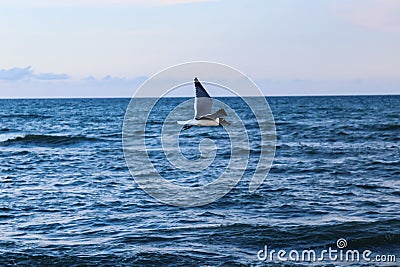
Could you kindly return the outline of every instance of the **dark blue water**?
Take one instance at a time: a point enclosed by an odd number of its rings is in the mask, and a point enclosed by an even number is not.
[[[313,249],[320,250],[335,247],[337,238],[346,238],[349,248],[362,250],[369,249],[375,254],[395,254],[400,261],[400,96],[348,96],[344,97],[273,97],[268,100],[275,118],[277,133],[277,152],[270,174],[262,186],[255,193],[249,194],[246,176],[229,194],[215,202],[202,207],[186,208],[165,205],[150,197],[136,185],[127,168],[122,150],[121,133],[124,114],[130,99],[66,99],[0,100],[0,266],[265,266],[257,258],[257,252],[266,245],[274,249]],[[229,106],[238,106],[239,98],[221,99]],[[213,136],[203,129],[190,129],[184,138],[198,135],[198,130]],[[227,161],[223,154],[217,154],[215,164],[223,166]],[[183,100],[171,98],[167,101],[171,108]],[[177,183],[181,182],[175,170],[170,178]],[[162,169],[166,158],[160,157],[157,166]],[[188,158],[197,156],[189,150],[183,151]],[[248,124],[249,132],[258,125]],[[253,151],[250,155],[250,161],[258,154]],[[281,267],[281,261],[270,264]]]

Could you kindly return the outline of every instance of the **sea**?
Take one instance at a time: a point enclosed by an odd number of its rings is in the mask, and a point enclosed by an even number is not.
[[[250,153],[236,160],[249,162],[242,178],[227,194],[205,205],[188,207],[164,203],[142,189],[135,180],[136,174],[146,175],[145,165],[138,164],[129,170],[124,156],[122,132],[126,109],[130,102],[130,98],[64,99],[0,99],[0,266],[400,266],[400,95],[383,96],[331,96],[267,97],[276,128],[275,156],[267,178],[255,192],[249,192],[249,184],[260,157],[258,124],[252,122],[251,110],[242,108],[241,99],[236,97],[218,98],[222,103],[234,108],[245,127],[249,137]],[[160,102],[161,106],[147,122],[152,131],[146,143],[155,170],[174,183],[187,186],[199,186],[209,183],[229,162],[229,141],[222,127],[195,127],[181,132],[182,155],[191,161],[199,158],[199,140],[205,136],[221,146],[222,152],[216,153],[212,165],[216,171],[200,175],[186,171],[184,176],[178,170],[164,171],[173,167],[164,155],[156,130],[164,126],[158,121],[188,98],[167,98]],[[343,259],[348,250],[359,251],[360,260]],[[300,259],[304,251],[316,251],[317,258]],[[146,99],[135,102],[137,109],[147,108]],[[338,252],[328,256],[329,249]],[[155,114],[159,120],[152,125]],[[328,251],[319,259],[324,250]]]

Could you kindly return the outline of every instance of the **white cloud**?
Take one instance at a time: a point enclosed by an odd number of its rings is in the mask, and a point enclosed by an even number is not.
[[[0,78],[0,98],[21,98],[72,97],[128,97],[132,96],[136,89],[142,84],[146,77],[124,78],[126,77],[115,77],[108,75],[106,79],[101,78],[97,79],[93,76],[89,76],[83,79],[78,80],[70,79],[62,80],[64,79],[40,79],[2,80]]]
[[[400,31],[400,1],[398,0],[336,0],[333,5],[333,10],[335,14],[348,21],[356,25],[375,30],[390,31]]]
[[[31,66],[28,66],[24,68],[13,67],[15,68],[5,69],[0,69],[0,80],[11,81],[27,80],[31,79],[36,80],[64,80],[69,79],[69,76],[65,74],[49,73],[34,73],[33,68],[32,70]]]
[[[64,80],[69,79],[69,76],[65,74],[46,73],[38,73],[40,74],[33,75],[33,78],[40,80]]]
[[[0,98],[31,98],[54,97],[131,97],[134,93],[143,83],[148,77],[144,76],[134,77],[119,77],[108,75],[104,77],[100,77],[88,76],[82,79],[64,78],[63,74],[56,74],[48,73],[36,74],[29,66],[24,68],[15,68],[7,70],[0,70]],[[295,79],[293,80],[261,80],[255,81],[264,94],[268,96],[291,95],[348,95],[377,94],[399,94],[400,83],[400,79],[382,80],[323,80]],[[193,90],[190,86],[177,94],[172,93],[170,96],[182,96],[193,97]],[[222,96],[227,95],[225,91],[219,91],[217,94]],[[36,78],[41,75],[41,79]]]
[[[9,69],[0,69],[0,80],[9,80],[7,81],[21,80],[30,77],[32,74],[32,70],[30,66],[28,66],[24,68],[19,68],[17,67]]]

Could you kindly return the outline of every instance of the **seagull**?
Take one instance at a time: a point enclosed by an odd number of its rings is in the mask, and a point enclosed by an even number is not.
[[[194,126],[228,126],[231,124],[222,117],[227,116],[227,114],[224,109],[220,109],[216,112],[212,114],[212,99],[205,89],[195,76],[194,83],[196,94],[194,106],[195,114],[195,118],[190,120],[184,121],[177,121],[177,124],[184,125],[183,130],[186,130]]]

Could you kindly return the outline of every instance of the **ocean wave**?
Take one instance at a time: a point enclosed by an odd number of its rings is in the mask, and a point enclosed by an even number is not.
[[[396,123],[388,123],[384,124],[379,124],[372,126],[371,125],[372,130],[383,131],[395,131],[400,130],[400,124]]]
[[[253,245],[257,245],[264,240],[269,240],[271,246],[278,248],[282,248],[288,246],[300,246],[305,245],[323,248],[330,245],[333,246],[338,238],[342,237],[346,238],[350,245],[357,248],[372,247],[379,249],[383,247],[391,247],[400,245],[400,220],[394,219],[383,220],[367,222],[363,221],[353,221],[337,223],[333,223],[325,225],[276,226],[269,225],[240,223],[216,225],[203,228],[192,229],[200,234],[204,232],[208,233],[212,232],[212,238],[222,243],[226,243],[235,242],[239,244]],[[174,233],[191,230],[189,227],[182,229],[174,229]]]
[[[399,220],[383,220],[374,222],[346,222],[328,225],[277,226],[247,223],[241,223],[202,225],[186,225],[182,227],[173,227],[145,230],[140,233],[128,231],[106,241],[103,247],[99,247],[94,251],[94,244],[67,245],[51,244],[45,247],[33,247],[29,250],[16,253],[10,250],[0,256],[2,263],[24,266],[60,265],[77,266],[146,266],[156,266],[161,259],[164,266],[202,266],[206,261],[213,266],[249,266],[248,263],[254,260],[257,251],[266,244],[272,249],[313,249],[317,251],[330,248],[336,249],[338,238],[345,238],[348,243],[347,249],[371,250],[375,253],[386,251],[397,254],[400,241]],[[195,241],[199,245],[188,250],[181,248],[180,245]],[[129,251],[125,248],[151,247],[154,245],[158,250],[148,249],[141,249]],[[49,224],[47,230],[58,229],[61,224]],[[16,246],[12,241],[2,246],[10,248]],[[234,249],[236,255],[229,255],[229,249]],[[26,230],[33,231],[36,227],[29,226]],[[118,248],[114,244],[124,244],[123,248]],[[95,231],[94,235],[101,234],[103,231]],[[204,216],[215,216],[212,212]],[[69,252],[67,261],[65,251]],[[210,250],[204,249],[209,246]],[[167,246],[173,244],[172,248]]]
[[[52,118],[52,116],[48,115],[37,114],[23,113],[17,113],[15,114],[0,114],[0,117],[5,118],[21,118],[34,119],[38,118],[39,119]]]
[[[106,134],[102,134],[101,137],[106,138],[120,138],[122,137],[122,133],[120,132],[116,133],[112,133]]]
[[[365,248],[371,247],[375,247],[381,250],[382,248],[387,247],[396,246],[400,245],[400,233],[394,233],[392,234],[388,233],[384,233],[380,234],[378,232],[375,236],[365,237],[356,238],[352,240],[349,244],[351,247],[360,248],[364,247]]]
[[[125,253],[90,255],[69,255],[65,252],[59,251],[57,255],[46,254],[39,250],[35,251],[35,254],[25,253],[7,253],[0,256],[0,260],[4,266],[68,266],[73,267],[86,266],[90,267],[105,266],[121,267],[142,266],[175,266],[173,267],[185,266],[249,266],[247,264],[239,262],[231,257],[225,256],[220,256],[207,250],[199,251],[193,249],[190,253],[183,251],[176,253],[160,249],[147,252],[139,250],[129,253]],[[204,262],[212,263],[204,265]],[[69,247],[64,250],[71,250]],[[273,266],[280,266],[274,264]]]
[[[78,144],[84,142],[95,142],[101,140],[97,138],[88,137],[84,136],[71,136],[53,135],[31,134],[23,134],[21,135],[17,135],[9,136],[0,141],[0,144],[5,145],[12,145],[16,144],[21,145],[29,145],[46,146],[50,146],[69,145]]]

